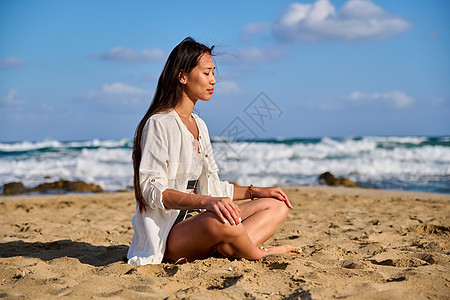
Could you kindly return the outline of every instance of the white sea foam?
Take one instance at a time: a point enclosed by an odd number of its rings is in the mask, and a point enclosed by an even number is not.
[[[362,139],[371,140],[381,143],[398,143],[409,144],[413,144],[417,145],[422,143],[428,141],[428,137],[365,137]]]
[[[294,144],[254,143],[247,144],[234,142],[214,144],[215,151],[219,154],[217,158],[219,166],[222,170],[223,176],[242,184],[254,183],[265,185],[301,184],[313,184],[317,182],[317,176],[324,172],[329,171],[338,176],[345,176],[358,182],[363,181],[382,181],[387,179],[406,180],[425,182],[438,179],[443,180],[450,178],[450,148],[442,146],[431,146],[411,147],[407,145],[398,145],[398,143],[419,145],[427,140],[424,138],[373,138],[369,137],[361,139],[346,139],[341,141],[328,138],[321,139],[319,143]],[[381,145],[379,143],[397,143],[396,147]]]
[[[23,151],[27,151],[46,148],[58,148],[62,147],[62,143],[57,141],[42,141],[36,142],[22,141],[24,142],[12,143],[0,143],[0,151],[8,152]]]
[[[111,148],[124,147],[126,146],[131,147],[132,143],[129,139],[113,140],[101,140],[95,139],[88,141],[80,141],[62,142],[54,140],[39,141],[33,142],[27,141],[12,143],[0,143],[0,151],[9,152],[23,151],[27,151],[43,149],[49,148],[58,149],[71,147],[70,148],[100,147]]]
[[[417,186],[426,187],[435,183],[445,192],[450,192],[450,148],[443,137],[434,145],[425,137],[364,137],[360,138],[334,139],[324,138],[315,140],[293,141],[277,139],[271,142],[220,142],[214,138],[213,148],[220,171],[221,178],[234,181],[240,184],[252,184],[265,186],[280,185],[316,185],[318,175],[328,170],[337,176],[347,177],[364,185],[384,187],[392,183],[399,182],[395,187],[413,188]],[[106,141],[98,140],[75,142],[43,141],[39,142],[0,143],[0,149],[4,154],[0,156],[0,185],[13,181],[22,181],[28,188],[41,183],[60,179],[77,180],[100,184],[105,190],[111,191],[124,189],[132,185],[133,173],[131,158],[132,141],[127,139]]]
[[[31,187],[39,183],[53,181],[61,179],[74,180],[81,180],[93,183],[101,183],[104,189],[109,190],[114,190],[123,189],[130,185],[132,180],[131,150],[119,148],[117,149],[97,148],[99,149],[83,149],[80,151],[71,151],[59,153],[46,153],[37,157],[34,156],[17,160],[11,159],[2,159],[0,166],[0,179],[2,183],[17,181],[23,182],[26,186]]]

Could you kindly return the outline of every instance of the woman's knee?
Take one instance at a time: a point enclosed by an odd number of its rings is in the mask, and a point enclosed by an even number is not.
[[[290,210],[289,209],[284,201],[281,201],[277,199],[273,198],[265,198],[261,199],[257,199],[264,201],[264,206],[265,204],[266,208],[273,209],[276,211],[278,211],[286,213]]]
[[[205,230],[211,235],[217,238],[219,242],[230,240],[239,236],[240,235],[245,234],[245,227],[241,224],[232,225],[228,223],[224,223],[213,213],[211,216],[205,219]]]
[[[289,209],[285,202],[277,199],[271,199],[269,206],[271,206],[268,208],[272,211],[273,215],[278,217],[283,221],[285,220],[289,212]]]
[[[229,242],[234,240],[246,234],[246,230],[243,224],[229,225],[231,224],[225,223],[227,224],[222,224],[216,228],[216,234],[220,239],[221,242]]]

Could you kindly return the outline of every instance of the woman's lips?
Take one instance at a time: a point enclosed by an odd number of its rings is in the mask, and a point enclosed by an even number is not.
[[[212,94],[214,93],[214,89],[208,89],[208,91],[211,95]]]

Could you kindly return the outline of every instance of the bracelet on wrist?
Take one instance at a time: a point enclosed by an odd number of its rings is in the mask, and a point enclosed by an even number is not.
[[[249,192],[250,199],[253,200],[254,200],[253,191],[253,186],[251,183],[248,188]]]

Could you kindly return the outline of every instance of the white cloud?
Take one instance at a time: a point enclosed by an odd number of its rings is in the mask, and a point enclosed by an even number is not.
[[[135,109],[141,109],[144,104],[149,102],[152,97],[152,93],[140,88],[129,85],[119,82],[108,84],[103,84],[100,90],[93,90],[79,94],[74,97],[75,102],[92,107],[92,109],[106,109],[113,110],[117,112],[124,111],[129,111]]]
[[[136,51],[136,50],[119,47],[116,47],[106,52],[97,54],[91,54],[90,57],[98,59],[109,60],[135,64],[151,62],[158,62],[162,61],[166,58],[166,54],[162,50],[158,49],[145,49],[141,51]]]
[[[298,40],[315,41],[347,41],[372,40],[383,39],[407,31],[411,26],[407,21],[400,17],[388,13],[379,6],[373,3],[369,0],[348,0],[341,9],[336,12],[335,8],[329,0],[318,0],[311,4],[292,3],[282,15],[273,27],[273,32],[276,37],[281,40],[294,41]]]
[[[19,69],[24,63],[25,65],[25,60],[19,57],[14,56],[10,56],[4,59],[0,59],[0,71],[1,69],[10,70],[14,70]]]
[[[141,94],[145,94],[148,92],[144,90],[133,86],[128,85],[118,82],[115,83],[109,84],[105,84],[102,86],[102,90],[104,93],[111,94],[134,94],[132,95]]]
[[[350,96],[349,99],[354,102],[359,103],[378,101],[383,101],[394,107],[399,108],[405,108],[409,106],[413,103],[414,99],[410,97],[404,93],[400,91],[395,90],[390,92],[384,93],[372,93],[368,94],[362,93],[358,91],[354,91]]]
[[[241,90],[236,82],[231,80],[225,80],[221,81],[218,81],[216,85],[215,90],[217,90],[216,94],[219,95],[237,95],[241,93]]]
[[[16,90],[12,89],[8,91],[8,92],[1,100],[1,102],[2,106],[17,107],[21,107],[24,103],[23,98],[22,100],[19,96],[19,94]]]
[[[258,35],[269,30],[270,29],[272,25],[270,23],[262,22],[257,22],[255,23],[250,23],[245,26],[242,31],[241,37],[241,41],[246,42],[250,41],[253,36]]]

